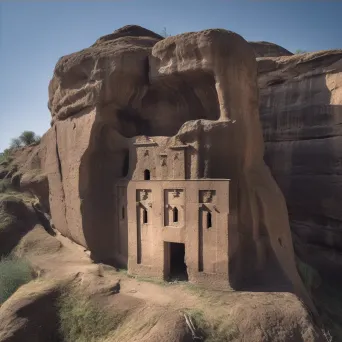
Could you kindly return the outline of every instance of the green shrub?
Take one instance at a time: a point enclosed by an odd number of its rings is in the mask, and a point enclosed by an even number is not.
[[[24,131],[18,138],[21,144],[25,146],[28,146],[32,144],[40,141],[40,137],[36,135],[33,131]]]
[[[12,257],[8,257],[0,260],[0,305],[4,302],[21,286],[27,283],[33,279],[33,273],[31,268],[29,264],[25,260],[19,259]]]
[[[0,193],[4,193],[8,190],[12,188],[11,181],[11,180],[7,178],[8,179],[4,179],[0,180]]]
[[[108,336],[110,332],[116,329],[120,322],[120,315],[116,317],[108,314],[104,309],[99,307],[94,303],[85,295],[73,289],[62,294],[57,304],[58,309],[60,326],[59,327],[60,333],[64,342],[90,342],[101,341]]]
[[[21,140],[18,138],[12,138],[11,141],[10,145],[10,149],[12,149],[13,150],[18,148],[22,146],[21,144]]]
[[[13,157],[11,155],[12,150],[9,148],[7,149],[6,149],[2,152],[0,154],[0,165],[2,165],[9,164],[13,159]]]

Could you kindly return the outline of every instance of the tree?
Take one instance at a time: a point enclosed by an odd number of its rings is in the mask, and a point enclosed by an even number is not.
[[[168,36],[172,36],[171,35],[167,33],[166,27],[164,27],[161,33],[161,37],[162,36],[165,38],[170,37]]]
[[[32,131],[24,131],[19,137],[20,142],[25,146],[27,146],[39,141],[41,139]]]
[[[14,138],[11,140],[10,147],[11,149],[15,149],[21,147],[22,145],[22,143],[20,139],[18,138]]]

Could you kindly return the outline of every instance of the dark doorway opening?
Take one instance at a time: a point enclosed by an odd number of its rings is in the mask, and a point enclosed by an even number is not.
[[[144,180],[150,180],[150,172],[147,168],[144,172]]]
[[[187,268],[185,261],[185,245],[182,243],[169,243],[169,248],[170,252],[169,254],[170,258],[169,259],[170,265],[169,276],[169,280],[172,281],[178,280],[179,281],[187,281],[188,279]]]

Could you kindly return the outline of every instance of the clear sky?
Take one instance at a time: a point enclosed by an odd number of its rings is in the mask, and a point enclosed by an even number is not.
[[[314,0],[309,1],[271,0],[262,1],[226,0],[174,0],[170,1],[157,0],[85,1],[30,1],[0,0],[0,151],[7,147],[11,139],[25,130],[32,130],[41,135],[49,128],[50,116],[47,106],[48,96],[47,92],[48,84],[52,76],[54,67],[59,57],[89,46],[98,38],[128,24],[138,24],[159,33],[166,27],[168,33],[172,35],[188,31],[193,31],[211,28],[225,28],[236,32],[251,41],[263,40],[276,43],[292,51],[299,49],[310,51],[327,49],[342,48],[342,1]]]

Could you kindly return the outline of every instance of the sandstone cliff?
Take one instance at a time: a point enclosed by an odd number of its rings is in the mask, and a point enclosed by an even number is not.
[[[296,269],[291,237],[284,198],[263,161],[264,149],[258,111],[258,101],[256,61],[251,46],[237,34],[223,30],[211,30],[184,34],[164,39],[150,31],[137,26],[128,26],[100,39],[89,48],[61,58],[57,64],[49,88],[49,106],[52,116],[52,127],[43,139],[48,150],[43,167],[48,177],[50,192],[50,207],[55,227],[64,235],[90,249],[94,259],[119,261],[124,264],[128,257],[120,252],[118,246],[128,242],[117,234],[116,207],[113,201],[116,182],[123,178],[130,179],[134,165],[126,166],[127,154],[135,137],[142,135],[171,137],[177,135],[186,143],[193,144],[194,148],[211,147],[204,155],[203,165],[198,167],[194,175],[198,178],[219,177],[232,179],[231,214],[237,225],[230,228],[237,238],[230,240],[231,256],[231,269],[242,277],[264,268],[268,260],[274,261],[295,286],[296,290],[306,296]]]
[[[342,246],[341,211],[339,206],[341,202],[341,160],[342,154],[340,146],[341,141],[342,99],[342,50],[332,50],[275,58],[258,58],[260,97],[260,112],[266,146],[265,159],[271,170],[286,199],[290,217],[291,227],[297,242],[299,255],[323,271],[336,271],[341,265],[340,253]]]

